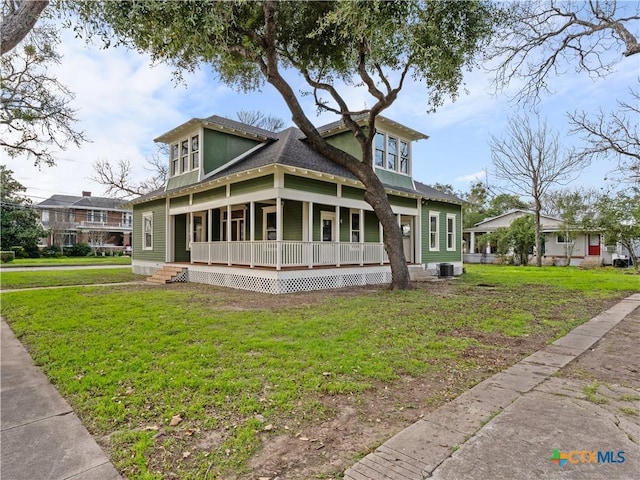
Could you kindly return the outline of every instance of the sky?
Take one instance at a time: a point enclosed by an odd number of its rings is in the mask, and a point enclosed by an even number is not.
[[[76,129],[82,130],[90,141],[78,148],[72,147],[58,153],[56,165],[36,167],[25,158],[9,158],[2,151],[0,161],[14,172],[14,178],[27,187],[27,193],[36,203],[54,194],[81,195],[82,191],[90,191],[95,197],[104,195],[105,188],[89,178],[94,176],[93,161],[106,160],[114,164],[121,159],[129,160],[134,168],[134,178],[141,179],[150,175],[144,164],[158,149],[153,139],[190,119],[218,115],[234,119],[239,110],[257,110],[283,119],[287,127],[293,125],[289,111],[277,92],[267,84],[259,92],[239,93],[219,82],[210,70],[204,69],[185,75],[183,83],[176,83],[171,67],[163,65],[152,66],[147,56],[122,48],[102,49],[75,37],[71,31],[62,30],[59,51],[63,56],[61,64],[49,72],[76,94],[71,106],[78,111]],[[468,191],[473,180],[484,179],[492,186],[499,186],[491,173],[490,137],[502,138],[510,117],[519,111],[508,99],[518,88],[513,84],[509,91],[495,95],[492,90],[490,73],[476,70],[465,74],[464,90],[455,101],[449,101],[434,113],[427,113],[425,86],[417,83],[408,82],[394,104],[383,115],[429,136],[413,145],[413,179],[429,184],[451,184],[456,191]],[[567,112],[582,110],[589,112],[615,109],[617,99],[628,98],[629,87],[638,88],[639,55],[621,60],[606,79],[593,80],[585,74],[568,73],[551,79],[553,94],[542,97],[539,115],[558,133],[566,146],[579,143],[579,139],[568,134]],[[603,188],[615,162],[602,160],[586,168],[570,187]],[[304,97],[304,109],[317,126],[337,120],[335,116],[326,113],[318,117],[309,97]],[[358,92],[349,92],[348,99],[353,109],[366,106],[367,98]],[[301,78],[291,77],[295,90],[303,87]]]

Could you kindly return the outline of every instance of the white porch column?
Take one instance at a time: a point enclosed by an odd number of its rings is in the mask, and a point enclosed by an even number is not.
[[[359,208],[359,229],[360,235],[359,239],[360,247],[360,266],[364,266],[365,246],[364,248],[365,243],[364,236],[364,210]],[[350,217],[349,221],[350,223],[351,219]],[[351,232],[351,227],[350,230]]]
[[[227,260],[228,266],[232,266],[231,255],[231,230],[232,232],[231,223],[232,213],[231,204],[228,204],[227,207],[226,233],[227,239]]]
[[[255,241],[255,225],[256,221],[255,216],[255,202],[251,201],[250,204],[249,214],[250,228],[250,268],[254,268],[255,258],[255,249],[256,247],[254,243]]]
[[[193,260],[192,250],[191,246],[193,241],[194,219],[193,213],[189,213],[189,227],[188,225],[189,230],[188,237],[187,235],[188,241],[188,246],[187,246],[190,254],[190,258],[191,262],[189,263],[194,263]]]
[[[282,227],[282,201],[279,195],[276,199],[276,252],[277,256],[276,261],[276,269],[281,271],[282,261],[282,240],[283,236]]]
[[[207,225],[206,240],[208,243],[207,247],[208,253],[208,265],[211,265],[212,236],[213,216],[213,209],[209,209],[207,213]]]
[[[414,217],[415,243],[415,257],[414,259],[416,263],[422,264],[422,218],[420,214]]]
[[[313,202],[308,202],[308,250],[307,248],[308,256],[308,265],[311,270],[313,267],[313,221],[314,223],[313,216]]]
[[[340,207],[338,204],[335,208],[336,224],[336,240],[333,247],[335,251],[334,255],[337,260],[336,266],[340,267],[341,263],[341,257],[340,259],[341,254],[340,243],[341,223],[340,214]]]
[[[378,219],[379,231],[379,242],[382,246],[382,250],[380,254],[380,265],[384,265],[384,243],[383,239],[384,235],[384,231],[382,225]]]
[[[469,253],[471,253],[471,254],[475,253],[475,232],[470,232],[470,238]]]

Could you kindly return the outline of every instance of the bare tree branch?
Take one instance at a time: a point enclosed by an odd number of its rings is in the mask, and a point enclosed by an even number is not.
[[[571,132],[580,135],[586,144],[581,154],[590,158],[617,158],[618,164],[616,169],[620,175],[620,179],[624,182],[633,182],[640,183],[640,92],[630,89],[631,96],[634,102],[629,103],[618,100],[618,111],[606,114],[601,108],[595,115],[591,116],[584,112],[575,112],[568,115],[572,128]]]
[[[0,76],[2,83],[0,94],[0,145],[10,157],[26,156],[36,164],[54,165],[56,149],[64,150],[70,144],[78,146],[86,140],[84,133],[76,131],[72,128],[76,121],[75,112],[70,106],[75,95],[54,78],[49,76],[47,70],[49,64],[59,64],[62,58],[54,51],[58,40],[56,31],[50,27],[40,27],[33,30],[27,37],[28,43],[0,58]]]
[[[517,2],[510,9],[510,20],[498,34],[488,57],[499,62],[492,70],[497,74],[494,83],[497,90],[501,90],[514,81],[521,79],[525,81],[519,92],[519,101],[537,103],[541,93],[549,91],[547,80],[549,76],[563,73],[567,70],[585,72],[595,78],[605,77],[622,58],[640,53],[640,44],[636,35],[627,27],[640,21],[640,4],[622,1],[620,7],[615,0],[594,0],[582,2],[553,0],[544,2]]]
[[[552,132],[545,122],[539,122],[536,130],[527,118],[517,116],[510,119],[507,130],[503,138],[492,137],[490,141],[495,176],[513,187],[515,192],[533,199],[535,213],[537,264],[541,267],[541,241],[540,218],[543,197],[551,186],[568,184],[587,165],[589,158],[584,156],[562,151],[558,135]]]

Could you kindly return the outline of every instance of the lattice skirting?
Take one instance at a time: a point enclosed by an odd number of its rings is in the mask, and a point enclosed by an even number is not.
[[[252,270],[229,267],[215,267],[195,265],[189,265],[186,275],[187,281],[221,286],[264,293],[278,294],[378,284],[386,284],[391,282],[391,274],[390,267],[383,266],[352,268],[281,271]]]

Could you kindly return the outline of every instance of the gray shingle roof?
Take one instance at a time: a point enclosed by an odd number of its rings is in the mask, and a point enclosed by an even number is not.
[[[417,191],[422,195],[427,198],[434,200],[438,200],[458,204],[464,204],[465,201],[453,195],[447,194],[427,185],[417,181],[414,181],[415,186]]]
[[[123,207],[124,201],[110,198],[89,196],[81,196],[59,195],[57,194],[35,205],[40,208],[48,207],[53,208],[72,208],[93,209],[114,210],[125,209]]]

